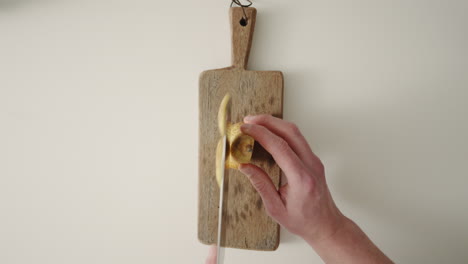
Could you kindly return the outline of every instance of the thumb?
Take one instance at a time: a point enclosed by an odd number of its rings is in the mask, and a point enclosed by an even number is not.
[[[216,264],[217,258],[217,249],[215,245],[211,245],[209,248],[209,251],[208,256],[206,260],[205,264]]]
[[[280,223],[279,219],[284,215],[285,209],[283,202],[271,179],[264,170],[252,164],[240,164],[239,170],[248,177],[251,183],[260,195],[263,202],[266,210],[269,215]]]

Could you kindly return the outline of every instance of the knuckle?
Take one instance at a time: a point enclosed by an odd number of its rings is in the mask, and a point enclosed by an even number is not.
[[[302,185],[304,189],[305,193],[310,194],[315,192],[316,186],[316,180],[312,177],[309,175],[305,177],[303,177],[302,184]]]
[[[278,138],[276,144],[279,151],[283,153],[287,151],[289,149],[289,145],[284,139],[280,138]]]
[[[323,163],[319,161],[317,165],[317,169],[319,174],[322,175],[324,175],[325,171],[325,167]]]
[[[252,183],[254,187],[259,193],[263,193],[267,190],[267,186],[266,182],[263,181],[258,179],[252,179]]]
[[[266,123],[269,121],[270,115],[264,114],[260,114],[262,115],[258,115],[257,120],[260,121],[258,122],[263,124]]]
[[[324,177],[325,173],[325,167],[322,161],[314,154],[314,158],[312,162],[312,168],[317,177]]]
[[[291,134],[294,135],[300,135],[301,133],[299,127],[295,124],[293,123],[289,123],[288,126],[288,128]]]

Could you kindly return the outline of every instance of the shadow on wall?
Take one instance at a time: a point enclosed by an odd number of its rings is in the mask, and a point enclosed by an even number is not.
[[[404,102],[399,109],[392,104],[382,105],[378,104],[359,106],[359,102],[340,109],[323,109],[320,103],[320,91],[311,91],[312,87],[317,87],[319,81],[307,72],[285,72],[285,119],[292,121],[303,120],[299,126],[313,147],[318,146],[319,155],[333,156],[333,163],[325,164],[334,168],[327,177],[333,186],[333,195],[346,202],[348,208],[359,211],[359,215],[371,220],[373,230],[383,230],[378,234],[388,234],[385,238],[379,237],[379,241],[386,241],[384,250],[395,262],[410,263],[468,263],[468,229],[466,225],[468,216],[460,206],[466,198],[462,189],[455,186],[449,177],[455,177],[443,174],[445,169],[461,163],[449,158],[450,153],[457,155],[457,146],[447,146],[442,135],[432,131],[440,124],[434,124],[434,120],[424,120],[416,114],[409,114],[414,103],[423,110],[431,106],[418,102]],[[298,238],[288,232],[282,231],[281,243],[294,243]],[[427,164],[427,161],[434,161],[443,160],[440,164]],[[315,95],[304,98],[304,94]],[[370,228],[361,225],[365,230]]]
[[[393,176],[386,173],[379,175],[378,171],[386,170],[377,160],[378,156],[374,158],[368,157],[368,164],[377,163],[376,167],[364,170],[359,166],[364,166],[362,162],[354,159],[351,154],[342,158],[347,161],[342,163],[336,175],[335,189],[343,199],[366,215],[367,219],[372,219],[378,227],[387,230],[381,233],[389,233],[391,229],[396,234],[389,238],[381,238],[381,241],[392,241],[391,246],[393,252],[386,252],[391,256],[395,257],[395,261],[400,260],[405,263],[468,263],[468,256],[466,249],[468,242],[468,230],[464,221],[460,221],[458,210],[441,206],[444,202],[438,201],[434,205],[431,198],[424,194],[418,197],[419,192],[414,186],[414,178],[419,178],[420,188],[424,188],[424,178],[427,174],[414,175],[410,173],[403,175],[412,181],[412,187],[400,189],[396,186],[405,184],[403,177],[397,177],[393,180],[383,180],[379,184],[379,178]]]
[[[19,7],[20,6],[26,3],[31,2],[35,2],[31,0],[0,0],[0,10],[6,9]]]
[[[359,137],[355,131],[351,131],[339,125],[333,131],[335,151],[341,162],[334,174],[335,190],[352,208],[356,208],[369,219],[375,220],[375,225],[384,230],[385,234],[395,232],[394,236],[382,240],[392,241],[392,252],[386,252],[391,256],[395,257],[395,261],[409,263],[468,263],[468,255],[465,248],[468,243],[468,230],[463,219],[467,217],[459,214],[462,208],[457,209],[449,202],[454,198],[445,198],[443,193],[450,192],[445,185],[435,186],[438,181],[433,179],[448,176],[426,169],[431,166],[417,159],[423,159],[435,161],[434,157],[427,157],[427,153],[418,153],[426,150],[415,150],[416,146],[404,146],[407,139],[397,136],[387,142],[392,132],[377,129],[372,132],[371,125],[366,127],[365,123],[372,124],[379,112],[368,111],[366,116],[365,112],[354,113],[361,119],[358,123],[363,124],[363,128],[368,130],[365,134],[371,138],[373,133],[382,135],[381,140],[375,139],[351,142]],[[400,147],[391,147],[396,141],[401,143],[396,143]]]
[[[52,1],[50,0],[0,0],[0,12],[16,9],[21,8],[28,5],[34,5],[46,3]]]

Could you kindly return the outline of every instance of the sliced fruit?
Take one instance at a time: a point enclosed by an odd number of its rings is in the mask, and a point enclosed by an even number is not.
[[[219,131],[221,135],[222,136],[226,134],[227,119],[228,113],[228,106],[231,97],[229,93],[227,93],[222,100],[218,111],[218,125]]]
[[[254,139],[251,137],[242,133],[240,128],[243,123],[239,122],[240,123],[232,124],[228,123],[227,128],[227,139],[229,147],[226,164],[226,168],[238,169],[241,163],[249,163],[251,159],[253,150],[254,143]]]
[[[254,139],[251,137],[242,133],[240,129],[242,122],[231,124],[228,120],[229,112],[229,105],[231,96],[227,93],[221,102],[218,114],[218,126],[221,136],[226,135],[227,139],[225,168],[222,167],[222,155],[223,145],[222,137],[218,142],[216,152],[216,179],[219,187],[221,184],[221,176],[224,169],[238,169],[241,163],[249,163],[252,156],[254,144]]]
[[[220,185],[221,187],[221,176],[225,168],[222,167],[222,163],[223,139],[221,138],[218,142],[216,150],[216,179],[219,187]]]

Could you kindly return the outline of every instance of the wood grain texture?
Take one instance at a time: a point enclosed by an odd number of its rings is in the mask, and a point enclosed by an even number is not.
[[[247,8],[248,24],[242,27],[239,22],[243,15],[242,9],[236,7],[230,9],[232,40],[232,67],[206,71],[200,74],[199,85],[199,194],[198,237],[201,242],[207,244],[216,244],[219,195],[219,188],[216,182],[215,173],[215,156],[216,144],[220,137],[217,126],[217,114],[220,103],[225,94],[229,92],[232,97],[230,122],[234,123],[242,121],[244,116],[266,113],[282,118],[283,98],[283,77],[280,71],[254,71],[246,70],[255,24],[256,12],[255,8]],[[266,213],[259,195],[253,188],[248,180],[243,174],[236,170],[228,169],[225,176],[225,196],[223,216],[223,240],[221,244],[226,247],[259,250],[275,250],[279,244],[279,226]],[[272,158],[259,144],[255,143],[252,159],[252,163],[264,169],[270,176],[277,188],[280,183],[280,169]]]

